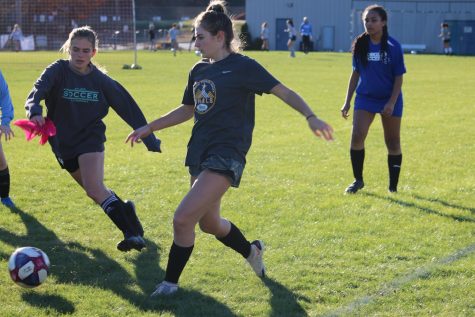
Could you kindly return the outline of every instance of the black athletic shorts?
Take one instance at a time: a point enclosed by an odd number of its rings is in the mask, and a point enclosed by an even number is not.
[[[202,161],[200,165],[189,166],[189,171],[190,175],[196,177],[204,170],[208,170],[224,175],[229,178],[232,187],[239,187],[240,182],[243,172],[244,168],[244,164],[239,161],[232,158],[225,158],[218,155],[210,155]]]
[[[72,173],[78,170],[79,168],[79,164],[78,159],[79,155],[71,159],[64,160],[60,157],[57,155],[55,155],[56,158],[58,162],[62,169],[66,169],[69,173]]]

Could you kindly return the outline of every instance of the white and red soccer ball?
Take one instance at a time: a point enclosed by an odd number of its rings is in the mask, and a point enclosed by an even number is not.
[[[50,263],[48,256],[40,249],[33,247],[23,247],[15,250],[9,258],[8,267],[12,280],[19,285],[26,288],[32,288],[41,285],[46,279],[48,275]]]

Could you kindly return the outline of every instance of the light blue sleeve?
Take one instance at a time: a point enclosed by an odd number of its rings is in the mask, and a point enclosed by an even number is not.
[[[11,121],[13,118],[14,114],[14,110],[9,92],[8,86],[1,72],[0,73],[0,97],[1,119],[1,125],[8,126],[9,126]]]

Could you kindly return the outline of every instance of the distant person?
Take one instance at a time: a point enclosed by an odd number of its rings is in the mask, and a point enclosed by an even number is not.
[[[263,261],[264,245],[261,240],[249,241],[235,224],[221,216],[221,200],[230,187],[238,187],[246,164],[246,156],[250,147],[255,120],[255,94],[271,93],[289,105],[306,119],[303,123],[307,125],[312,133],[327,140],[332,140],[332,128],[316,116],[313,111],[300,96],[277,80],[264,68],[254,60],[238,53],[239,43],[233,32],[233,23],[227,14],[223,1],[212,1],[206,10],[199,14],[195,21],[197,39],[195,45],[202,53],[203,59],[194,65],[189,74],[181,105],[163,116],[129,134],[126,141],[132,144],[154,132],[188,121],[194,117],[194,123],[185,162],[190,174],[190,189],[175,211],[173,222],[174,237],[169,254],[164,280],[158,284],[152,296],[170,295],[177,291],[179,278],[191,255],[195,244],[195,228],[198,224],[203,232],[213,235],[219,242],[232,249],[246,259],[257,276],[265,277],[265,267]]]
[[[443,51],[445,55],[452,55],[452,49],[450,44],[451,38],[451,34],[450,29],[448,23],[442,23],[441,26],[441,31],[439,35],[439,36],[442,40],[443,44]]]
[[[61,168],[66,170],[69,174],[84,190],[87,196],[100,206],[112,221],[123,233],[124,239],[117,244],[117,249],[124,252],[134,249],[139,251],[145,247],[144,231],[136,213],[134,204],[130,201],[124,201],[104,184],[104,171],[106,127],[103,121],[111,106],[123,120],[133,128],[137,128],[146,124],[146,120],[138,105],[122,85],[108,76],[91,62],[98,49],[97,33],[88,26],[72,29],[61,50],[69,55],[69,60],[59,59],[47,67],[35,83],[26,101],[27,118],[36,125],[41,127],[52,121],[56,128],[56,135],[47,139]],[[156,152],[160,151],[159,142],[151,134],[149,139],[143,140],[148,149]],[[42,100],[47,108],[46,119],[43,115]]]
[[[302,22],[300,26],[300,34],[302,39],[303,45],[303,50],[305,54],[309,54],[307,53],[312,50],[311,44],[312,36],[312,26],[309,21],[307,17],[304,17]]]
[[[402,160],[402,155],[400,141],[400,135],[401,119],[403,111],[403,101],[401,89],[403,81],[403,75],[406,71],[401,45],[388,34],[387,19],[387,13],[383,7],[376,5],[370,5],[363,11],[362,18],[365,31],[354,40],[352,45],[353,69],[349,82],[345,102],[341,110],[342,117],[347,119],[353,94],[356,88],[356,95],[354,109],[353,127],[351,141],[350,154],[354,178],[354,182],[346,189],[346,193],[355,193],[364,187],[363,174],[363,167],[365,155],[365,140],[370,126],[376,114],[381,114],[384,136],[388,154],[387,158],[389,173],[389,192],[397,192],[397,188]]]
[[[179,48],[177,38],[179,34],[179,30],[176,23],[173,23],[171,28],[168,31],[168,35],[171,45],[171,51],[172,51],[174,56],[176,56],[176,53]]]
[[[148,49],[155,51],[157,50],[156,45],[156,32],[155,25],[150,23],[148,32],[149,38],[150,48]]]
[[[261,50],[268,51],[269,49],[269,29],[268,24],[267,22],[263,22],[261,26],[260,39],[261,37],[262,43]]]
[[[5,154],[2,147],[1,138],[4,138],[6,142],[11,139],[14,135],[13,131],[10,128],[10,123],[14,115],[14,110],[11,99],[7,83],[0,70],[0,105],[1,113],[0,136],[0,200],[3,205],[10,208],[16,207],[9,195],[10,189],[10,174]]]
[[[23,38],[23,34],[21,29],[19,25],[17,24],[15,24],[12,31],[10,35],[10,39],[12,42],[12,49],[17,52],[19,52],[21,49],[21,41]]]
[[[285,31],[286,32],[288,32],[288,37],[287,46],[290,53],[290,57],[294,58],[295,56],[295,44],[297,37],[297,33],[292,19],[288,19],[286,22],[287,27]]]

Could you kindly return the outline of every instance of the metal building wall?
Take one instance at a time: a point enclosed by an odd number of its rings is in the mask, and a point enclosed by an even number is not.
[[[388,13],[388,26],[389,34],[395,37],[400,43],[407,44],[423,44],[427,47],[426,52],[433,53],[440,53],[442,50],[442,44],[441,40],[438,36],[440,33],[440,26],[442,22],[450,20],[475,21],[475,1],[451,0],[440,1],[436,0],[421,0],[411,1],[400,0],[396,1],[378,1],[377,3],[385,7]],[[375,3],[372,1],[362,1],[354,0],[352,3],[352,15],[354,27],[350,32],[356,35],[364,31],[361,21],[361,15],[365,7]],[[461,39],[452,38],[452,43]],[[455,34],[454,29],[451,34]],[[475,54],[475,51],[470,53]]]
[[[334,26],[335,33],[334,44],[334,50],[348,50],[350,41],[348,29],[350,18],[349,13],[351,10],[351,0],[339,0],[335,1],[319,0],[246,0],[246,19],[249,26],[250,33],[253,38],[259,37],[260,31],[260,26],[263,21],[268,21],[270,29],[270,48],[275,50],[276,40],[275,20],[279,18],[292,18],[297,29],[298,29],[303,17],[307,16],[313,27],[315,45],[317,49],[321,49],[321,32],[324,26]]]
[[[344,0],[329,1],[325,0],[246,0],[246,17],[252,37],[257,38],[260,32],[260,26],[263,21],[268,21],[270,25],[270,49],[276,49],[276,37],[275,22],[277,18],[293,18],[296,28],[300,25],[303,16],[307,16],[313,25],[314,33],[318,39],[315,46],[320,51],[323,47],[323,30],[328,26],[334,26],[334,51],[348,51],[353,38],[364,30],[361,19],[361,13],[366,6],[376,3],[384,6],[387,10],[389,15],[389,33],[403,44],[425,44],[429,53],[440,53],[442,45],[439,36],[441,22],[453,20],[475,21],[475,0],[404,0],[382,1]]]

